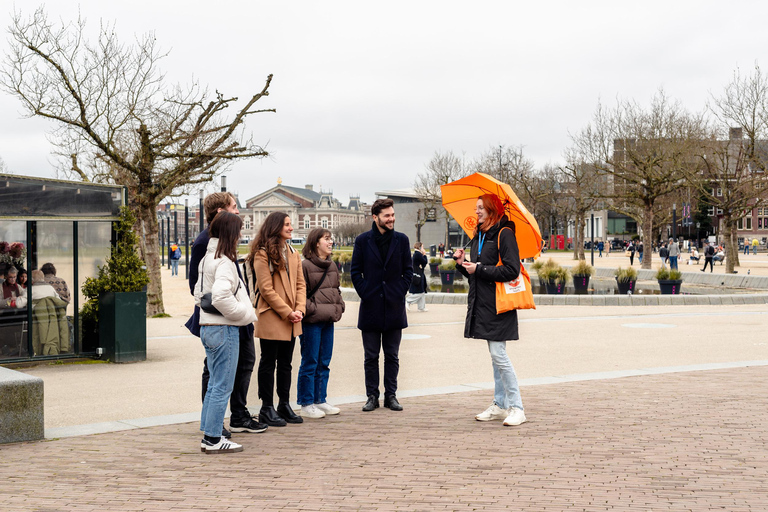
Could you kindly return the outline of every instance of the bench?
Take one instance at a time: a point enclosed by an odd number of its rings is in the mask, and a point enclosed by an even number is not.
[[[44,387],[42,379],[2,367],[0,367],[0,444],[39,440],[44,438]]]

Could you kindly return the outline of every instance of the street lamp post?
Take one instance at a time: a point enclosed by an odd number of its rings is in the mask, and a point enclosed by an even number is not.
[[[188,197],[185,201],[185,220],[184,224],[185,236],[185,277],[189,280],[189,201]]]
[[[199,230],[201,233],[204,229],[204,216],[203,205],[204,193],[203,189],[200,189],[199,194],[199,208],[198,212],[199,218]]]
[[[672,214],[673,212],[672,229],[672,236],[673,242],[676,242],[676,222],[677,218],[676,213],[676,203],[673,203],[673,207]]]

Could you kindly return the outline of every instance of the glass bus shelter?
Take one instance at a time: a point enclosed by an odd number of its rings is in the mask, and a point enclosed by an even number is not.
[[[0,288],[0,364],[27,360],[68,358],[95,355],[98,340],[84,340],[80,312],[85,300],[81,291],[86,277],[95,277],[108,258],[114,237],[112,223],[119,219],[119,210],[125,203],[125,188],[120,186],[64,181],[14,175],[0,174],[0,271],[5,270]],[[33,270],[45,271],[41,280],[33,283]],[[8,269],[15,267],[17,276],[14,281]],[[19,284],[26,272],[26,283]]]

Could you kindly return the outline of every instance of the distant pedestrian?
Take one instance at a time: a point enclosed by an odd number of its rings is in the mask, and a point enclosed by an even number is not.
[[[503,420],[504,426],[518,426],[526,421],[518,380],[506,349],[506,341],[519,340],[517,310],[497,314],[496,303],[496,282],[510,282],[520,275],[521,264],[515,233],[515,224],[506,217],[503,205],[499,197],[493,194],[486,194],[477,199],[477,226],[470,244],[469,258],[463,249],[458,249],[454,257],[457,262],[457,269],[469,280],[468,304],[464,334],[465,338],[486,339],[492,363],[494,379],[494,400],[488,408],[474,417],[479,421]]]
[[[326,402],[327,390],[334,339],[334,323],[339,321],[345,309],[345,304],[341,296],[338,266],[330,259],[333,241],[330,230],[315,227],[308,235],[302,253],[304,257],[302,266],[307,293],[306,304],[306,315],[302,321],[302,332],[300,336],[301,354],[301,364],[298,375],[297,392],[297,401],[301,408],[302,418],[319,418],[340,413],[340,409]]]
[[[421,242],[414,243],[414,251],[412,259],[413,269],[413,273],[412,282],[406,300],[407,306],[407,310],[411,312],[411,304],[417,304],[418,312],[425,312],[429,310],[426,307],[427,281],[425,273],[425,269],[428,265],[428,261],[425,251]]]
[[[678,258],[680,254],[678,243],[672,239],[670,239],[668,249],[669,265],[671,270],[678,270]]]
[[[366,394],[368,399],[362,410],[368,413],[379,407],[379,355],[383,348],[384,358],[384,407],[398,412],[403,409],[396,396],[399,367],[399,350],[403,329],[408,327],[405,304],[405,297],[412,282],[413,268],[408,237],[394,230],[395,222],[394,202],[389,198],[376,200],[371,210],[373,221],[371,230],[357,236],[352,259],[351,276],[354,287],[360,297],[358,327],[362,332]]]
[[[661,263],[661,267],[662,269],[666,268],[667,258],[668,260],[669,251],[666,243],[663,243],[659,250],[659,256]]]
[[[757,238],[753,238],[752,242],[753,254],[754,255],[758,254],[757,253],[757,249],[759,245],[759,240],[758,242]]]
[[[599,253],[599,257],[602,258],[604,246],[604,242],[601,240],[600,240],[597,245],[597,246]]]
[[[182,255],[180,247],[175,243],[170,246],[170,259],[172,276],[178,276],[178,271],[179,261]]]
[[[438,251],[440,256],[440,258],[444,258],[445,248],[445,247],[444,243],[441,242],[438,247]]]
[[[644,249],[644,245],[642,241],[640,241],[637,246],[638,257],[639,259],[639,263],[642,264],[643,258]]]
[[[710,272],[713,272],[713,259],[715,255],[715,249],[713,245],[705,241],[705,247],[704,251],[705,261],[703,269],[700,271],[705,272],[708,264],[710,267]]]
[[[743,253],[744,255],[748,255],[750,251],[750,242],[748,238],[746,237],[745,236],[743,243]]]
[[[627,247],[627,254],[629,257],[631,267],[633,263],[635,252],[635,247],[632,242],[629,242],[629,244]]]

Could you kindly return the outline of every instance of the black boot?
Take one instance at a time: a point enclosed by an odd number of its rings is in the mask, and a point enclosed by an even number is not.
[[[295,414],[292,408],[288,402],[279,402],[277,409],[277,414],[284,420],[289,423],[298,424],[303,423],[303,418]]]
[[[269,426],[282,427],[286,426],[286,421],[278,415],[273,406],[263,406],[259,413],[259,422],[267,424]]]
[[[373,411],[375,409],[380,407],[378,398],[373,395],[369,395],[366,404],[363,406],[362,411],[367,412]]]
[[[384,407],[391,409],[393,411],[402,411],[403,408],[397,399],[395,395],[385,395],[384,403]]]

